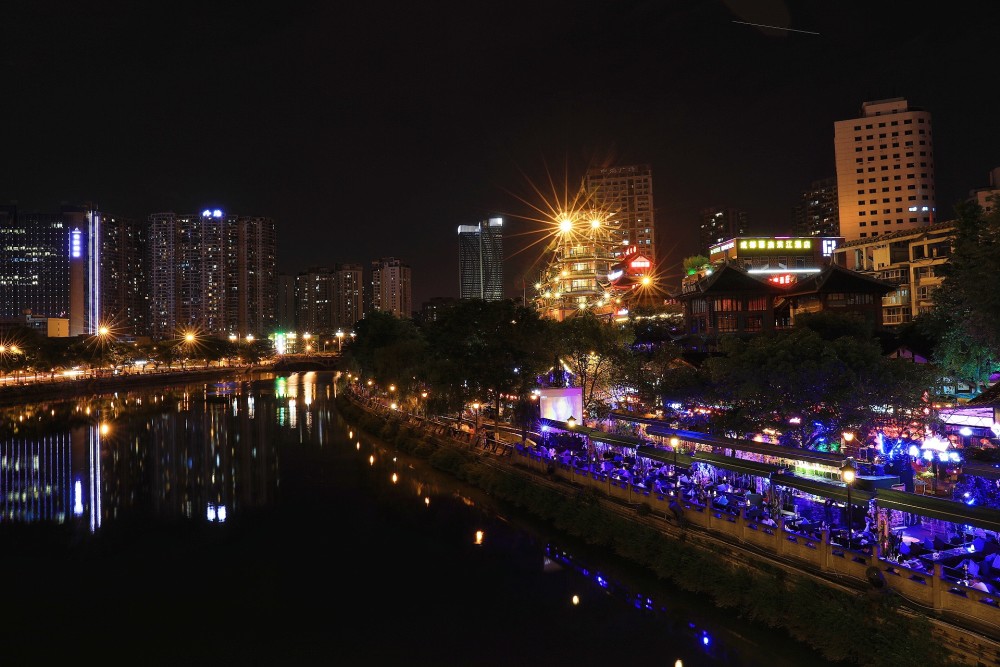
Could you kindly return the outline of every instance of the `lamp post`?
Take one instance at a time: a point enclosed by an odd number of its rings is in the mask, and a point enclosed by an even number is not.
[[[845,483],[847,495],[847,512],[848,540],[850,540],[853,534],[853,518],[851,498],[851,488],[856,476],[856,468],[853,457],[848,457],[842,465],[841,470],[842,478]]]
[[[848,455],[847,449],[850,445],[854,438],[853,432],[846,431],[842,433],[843,442],[842,440],[842,452],[845,456]]]
[[[338,330],[335,335],[336,335],[338,343],[338,353],[342,352],[342,344],[343,338],[345,334],[344,334],[343,330]]]
[[[473,402],[472,407],[475,412],[475,431],[478,436],[480,428],[480,407],[481,407],[479,402]]]
[[[670,443],[673,453],[673,463],[676,470],[677,464],[677,450],[680,442],[678,437],[675,436],[670,438]]]

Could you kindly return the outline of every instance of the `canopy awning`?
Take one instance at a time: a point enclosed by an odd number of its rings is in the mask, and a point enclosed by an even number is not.
[[[598,441],[610,444],[635,448],[643,444],[645,441],[638,437],[621,434],[615,434],[603,432],[599,430],[593,429],[588,433],[592,441]]]
[[[805,477],[786,473],[773,476],[771,484],[793,488],[810,494],[844,502],[847,502],[847,488],[845,482],[837,482],[815,478]],[[852,504],[870,501],[874,494],[869,491],[852,487],[851,492],[851,498]]]
[[[650,445],[640,445],[637,451],[637,456],[646,458],[667,464],[675,464],[689,469],[692,462],[692,456],[679,452],[675,454],[674,452]]]
[[[986,507],[972,506],[959,502],[899,491],[879,489],[876,500],[880,508],[892,509],[936,519],[964,525],[970,525],[993,531],[1000,531],[1000,510]]]
[[[546,427],[553,428],[569,432],[578,433],[585,435],[589,435],[594,429],[583,425],[579,422],[577,422],[571,427],[566,421],[562,421],[546,418],[540,418],[540,423],[542,427]]]
[[[672,428],[664,425],[651,425],[646,428],[646,434],[669,438],[676,437],[683,441],[715,447],[760,454],[788,460],[840,468],[845,457],[840,453],[823,452],[751,440],[725,437],[707,433]]]
[[[691,457],[693,462],[700,462],[708,464],[741,474],[747,474],[762,477],[781,472],[783,468],[773,465],[723,455],[704,452],[695,452]]]

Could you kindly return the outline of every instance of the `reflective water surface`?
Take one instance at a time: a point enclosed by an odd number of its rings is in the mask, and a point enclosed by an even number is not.
[[[1,655],[5,661],[98,658],[108,664],[203,664],[541,665],[642,663],[664,665],[830,665],[777,632],[749,626],[733,616],[544,528],[417,461],[409,460],[341,419],[334,409],[331,374],[273,375],[31,405],[4,411],[0,423],[0,541],[6,578]]]

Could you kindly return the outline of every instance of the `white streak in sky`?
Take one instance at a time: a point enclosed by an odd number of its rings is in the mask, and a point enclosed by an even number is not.
[[[794,29],[770,25],[745,22],[734,20],[731,22],[739,24],[785,31],[816,35],[820,35],[820,33],[811,31],[801,30]]]

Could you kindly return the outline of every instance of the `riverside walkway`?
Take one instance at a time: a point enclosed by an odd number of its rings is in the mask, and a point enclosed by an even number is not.
[[[913,568],[881,558],[877,549],[857,550],[835,542],[829,530],[801,535],[781,516],[772,527],[747,514],[745,507],[735,511],[690,499],[679,499],[679,514],[667,496],[547,457],[532,447],[521,446],[520,438],[511,432],[500,438],[477,438],[474,434],[435,420],[400,412],[366,397],[352,396],[352,400],[366,411],[378,413],[383,419],[396,419],[425,430],[440,443],[478,452],[484,461],[529,475],[534,482],[576,497],[582,488],[593,491],[600,503],[626,520],[655,528],[666,536],[726,557],[742,566],[776,567],[836,589],[863,594],[893,592],[903,601],[903,612],[929,619],[936,637],[962,665],[1000,665],[1000,597],[945,577],[941,563],[934,563],[929,569]]]

